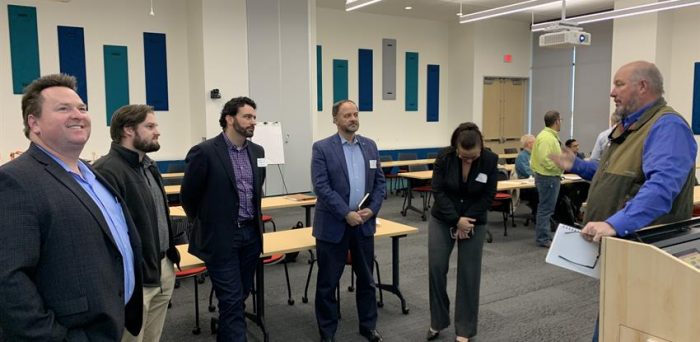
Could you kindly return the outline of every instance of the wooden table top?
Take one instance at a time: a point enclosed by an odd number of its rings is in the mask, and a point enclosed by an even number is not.
[[[176,173],[165,173],[161,174],[162,178],[165,179],[181,178],[184,177],[184,172],[180,172]]]
[[[429,159],[423,159],[407,160],[403,160],[391,161],[381,162],[381,166],[382,168],[386,167],[405,166],[410,166],[423,165],[432,164],[435,162],[435,158],[431,158]]]
[[[310,206],[316,205],[316,198],[305,200],[294,200],[285,195],[281,196],[276,196],[266,197],[261,200],[261,209],[266,210],[295,207]],[[184,210],[181,206],[170,206],[170,212],[171,216],[186,216]]]
[[[529,188],[535,188],[534,179],[530,178],[531,179],[517,179],[498,181],[497,191],[500,191]],[[397,174],[401,177],[422,180],[428,180],[432,179],[433,171],[429,170],[427,171],[407,172]],[[584,181],[583,179],[577,175],[573,174],[565,174],[560,184],[567,184]]]
[[[287,253],[306,250],[315,248],[315,239],[312,235],[312,227],[293,229],[275,232],[263,233],[263,252],[260,257],[269,256],[275,254]],[[378,218],[375,238],[384,237],[390,237],[417,233],[418,229],[413,227],[392,221]],[[180,264],[182,269],[198,267],[204,265],[203,261],[187,252],[188,244],[176,246],[181,253],[181,260]]]

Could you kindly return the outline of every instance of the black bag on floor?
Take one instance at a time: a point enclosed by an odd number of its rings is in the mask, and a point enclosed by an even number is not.
[[[550,219],[551,231],[553,232],[555,231],[559,223],[571,226],[576,226],[576,214],[577,210],[572,203],[571,199],[566,195],[560,195],[557,200],[554,212]]]
[[[290,253],[287,253],[285,259],[286,262],[296,262],[296,259],[299,253],[300,252],[294,252]],[[293,229],[297,229],[305,227],[303,226],[305,225],[301,222],[303,221],[298,221],[295,225],[290,228]]]

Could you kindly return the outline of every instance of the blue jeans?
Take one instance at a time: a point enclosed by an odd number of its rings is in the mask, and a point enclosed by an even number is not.
[[[245,301],[252,288],[253,280],[261,251],[261,237],[256,223],[239,228],[235,228],[234,240],[230,245],[229,255],[222,259],[206,263],[207,269],[218,300],[219,318],[217,341],[222,342],[246,342]]]
[[[546,176],[534,173],[535,183],[537,189],[539,200],[536,217],[536,225],[535,229],[536,233],[536,243],[539,245],[545,245],[551,241],[550,233],[550,218],[554,212],[560,188],[561,176]]]

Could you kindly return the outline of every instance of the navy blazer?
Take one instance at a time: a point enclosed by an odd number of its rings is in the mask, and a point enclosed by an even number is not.
[[[345,217],[348,213],[358,209],[349,207],[350,185],[348,175],[348,170],[340,137],[337,133],[313,144],[311,170],[313,188],[317,198],[314,216],[313,231],[313,236],[319,240],[337,243],[342,239],[347,224]],[[374,216],[358,227],[364,236],[373,236],[376,230],[376,218],[381,207],[385,192],[385,179],[381,167],[376,143],[371,139],[356,135],[356,137],[364,158],[366,174],[365,181],[365,192],[370,194],[365,206],[372,210]],[[376,167],[370,168],[371,162]]]
[[[193,224],[189,247],[189,252],[206,262],[227,259],[233,251],[231,247],[237,223],[239,208],[239,200],[235,176],[227,145],[222,133],[215,137],[207,140],[191,148],[186,157],[186,165],[180,193],[181,201],[188,218]],[[258,160],[265,157],[263,147],[248,140],[247,151],[253,173],[254,184],[253,189],[253,203],[255,207],[258,229],[262,234],[261,207],[262,185],[265,179],[266,171],[265,167],[259,167]]]
[[[124,299],[124,277],[122,257],[100,210],[91,198],[68,172],[32,143],[28,150],[18,158],[0,167],[0,269],[0,324],[8,341],[28,340],[55,341],[119,341],[126,327],[133,334],[140,332],[142,317],[141,243],[126,206],[109,184],[95,171],[96,178],[120,200],[129,230],[129,237],[134,256],[135,286],[133,295],[125,308]]]

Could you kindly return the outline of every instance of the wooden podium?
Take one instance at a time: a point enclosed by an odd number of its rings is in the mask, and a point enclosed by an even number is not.
[[[700,270],[672,255],[654,246],[615,238],[605,238],[602,247],[602,261],[600,292],[600,341],[605,342],[689,342],[700,341]]]

